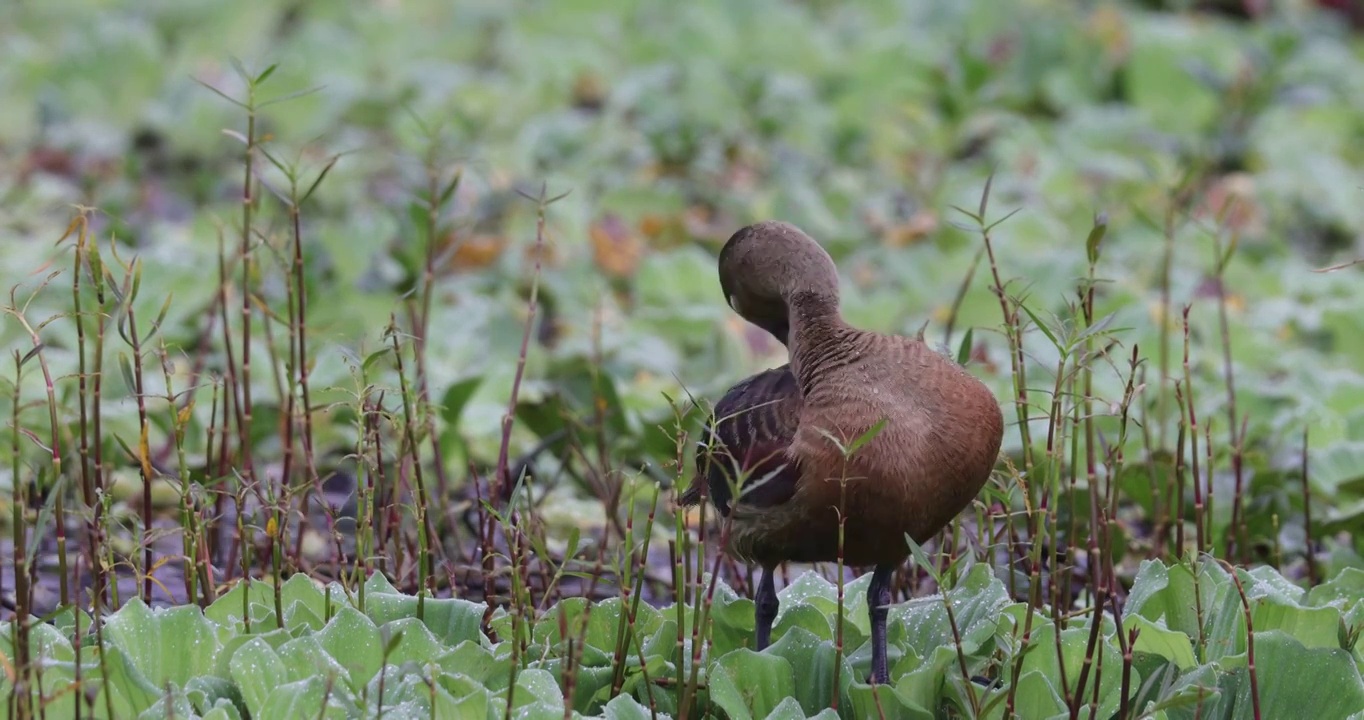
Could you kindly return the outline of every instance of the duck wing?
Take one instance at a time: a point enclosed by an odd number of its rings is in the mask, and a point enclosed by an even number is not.
[[[732,387],[716,405],[713,420],[705,425],[696,457],[696,474],[690,486],[680,499],[681,505],[697,505],[701,500],[703,488],[708,490],[711,501],[724,517],[729,514],[732,499],[732,485],[742,477],[741,501],[744,505],[763,508],[781,505],[795,493],[799,473],[795,462],[785,454],[797,430],[803,401],[799,386],[788,364],[753,375]]]

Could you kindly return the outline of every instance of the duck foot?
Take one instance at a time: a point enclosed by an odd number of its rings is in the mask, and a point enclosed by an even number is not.
[[[889,684],[887,652],[887,627],[888,609],[891,602],[891,583],[895,565],[884,564],[876,566],[868,587],[868,604],[870,620],[872,648],[872,658],[870,683],[875,684]]]
[[[761,651],[769,645],[771,629],[779,609],[779,601],[775,592],[772,567],[764,566],[762,572],[759,584],[754,595],[755,607],[756,641],[756,650]]]

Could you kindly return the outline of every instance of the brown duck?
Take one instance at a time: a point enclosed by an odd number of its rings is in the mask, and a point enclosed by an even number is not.
[[[849,325],[840,316],[838,276],[833,260],[820,245],[792,224],[769,221],[742,228],[726,242],[718,261],[721,285],[731,307],[748,321],[770,332],[788,348],[790,364],[756,374],[733,386],[715,407],[713,424],[707,424],[696,460],[697,476],[680,500],[685,505],[699,504],[705,490],[720,514],[730,521],[729,550],[737,557],[763,566],[755,597],[756,647],[766,648],[778,607],[772,572],[781,562],[824,562],[838,559],[839,511],[845,518],[843,561],[849,566],[875,566],[868,592],[873,647],[872,680],[887,683],[886,626],[893,570],[910,555],[906,535],[923,544],[969,505],[992,473],[1002,441],[1003,423],[998,401],[985,385],[954,362],[915,339],[862,330]],[[844,450],[879,424],[881,429],[845,459]],[[739,499],[732,498],[731,487],[741,481]]]

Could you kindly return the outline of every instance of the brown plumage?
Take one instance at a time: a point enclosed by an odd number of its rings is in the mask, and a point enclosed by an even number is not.
[[[839,313],[838,277],[832,259],[817,243],[791,224],[765,221],[739,230],[728,240],[719,257],[720,281],[731,306],[745,319],[769,331],[788,347],[790,364],[754,375],[731,388],[715,407],[714,425],[707,424],[696,460],[697,475],[680,502],[696,505],[706,491],[721,514],[731,521],[729,550],[740,558],[763,565],[764,573],[756,595],[759,648],[766,645],[777,607],[770,571],[783,561],[816,562],[837,560],[839,511],[845,516],[843,561],[850,566],[876,566],[871,587],[874,680],[887,682],[884,637],[890,575],[910,555],[905,535],[922,544],[970,504],[992,473],[1002,440],[1003,422],[998,402],[986,386],[953,361],[916,339],[861,330],[846,324]],[[847,458],[830,434],[846,447],[884,420],[881,431]],[[730,488],[744,480],[737,502]]]

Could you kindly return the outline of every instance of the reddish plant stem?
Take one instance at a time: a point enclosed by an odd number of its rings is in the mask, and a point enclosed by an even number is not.
[[[543,185],[537,203],[536,239],[533,248],[534,262],[530,293],[527,305],[527,316],[506,412],[502,419],[502,430],[495,476],[491,481],[488,502],[496,504],[501,502],[507,490],[515,480],[509,477],[509,457],[512,429],[537,311],[539,286],[545,237],[545,210],[552,201],[546,198]],[[482,554],[484,567],[484,592],[487,597],[495,566],[494,543],[495,524],[489,515],[485,520]]]
[[[1190,306],[1186,305],[1183,309],[1183,358],[1184,388],[1186,393],[1184,415],[1188,422],[1188,437],[1190,442],[1191,478],[1194,489],[1194,511],[1195,515],[1196,553],[1203,553],[1209,548],[1207,535],[1205,529],[1205,506],[1200,479],[1198,445],[1198,427],[1189,359],[1189,316]]]
[[[256,136],[256,114],[253,101],[247,104],[247,125],[242,192],[242,226],[240,247],[241,265],[240,273],[241,293],[241,350],[240,381],[235,383],[240,393],[240,402],[238,415],[239,449],[243,480],[249,485],[253,485],[255,478],[250,430],[253,414],[251,387],[251,320],[252,316],[250,270],[250,242],[255,201],[252,190]]]
[[[1244,618],[1246,625],[1247,653],[1248,669],[1254,720],[1261,720],[1261,713],[1255,654],[1254,633],[1251,611],[1245,591],[1236,568],[1224,561],[1219,561],[1231,576],[1235,584],[1243,608]]]
[[[1126,646],[1123,650],[1123,660],[1120,701],[1118,720],[1127,720],[1130,711],[1129,706],[1131,697],[1131,675],[1133,667],[1133,648],[1140,633],[1140,627],[1133,627],[1128,634]],[[1094,703],[1096,710],[1098,703]]]
[[[14,678],[11,682],[12,689],[9,699],[11,717],[31,717],[32,690],[30,684],[30,675],[33,667],[30,644],[30,620],[32,604],[32,574],[27,543],[28,525],[25,521],[25,512],[30,501],[27,491],[29,484],[22,475],[21,444],[20,438],[24,433],[20,420],[23,405],[21,401],[23,358],[16,348],[13,352],[15,372],[12,391],[11,446],[12,499],[11,503],[13,543],[12,566],[15,588],[15,611],[11,617],[14,661]]]
[[[79,223],[74,255],[73,282],[74,323],[77,331],[79,440],[78,455],[80,484],[85,511],[91,514],[86,526],[86,538],[90,565],[93,577],[92,603],[101,603],[105,576],[99,561],[100,535],[99,514],[96,486],[98,479],[91,471],[90,450],[87,359],[85,321],[81,299],[81,279],[88,239],[88,223],[86,215],[82,213],[73,220],[73,224]],[[76,663],[78,672],[81,663]]]
[[[133,299],[130,294],[127,298],[127,316],[128,340],[132,350],[134,391],[139,421],[139,438],[137,448],[139,469],[141,474],[143,494],[142,516],[143,526],[142,544],[143,548],[143,566],[142,601],[150,605],[153,582],[153,556],[152,537],[153,509],[152,490],[153,474],[149,456],[148,437],[150,427],[146,406],[141,341],[138,335]]]
[[[1185,550],[1185,469],[1184,454],[1186,438],[1186,425],[1181,421],[1178,425],[1178,429],[1174,463],[1177,508],[1174,521],[1175,533],[1175,557],[1183,557]],[[1176,400],[1179,407],[1183,408],[1183,399],[1180,384],[1176,381],[1175,388]]]
[[[1229,525],[1225,545],[1227,558],[1241,556],[1241,561],[1245,562],[1244,552],[1245,544],[1240,537],[1244,486],[1243,458],[1244,426],[1238,423],[1235,386],[1224,272],[1231,255],[1230,251],[1223,255],[1220,239],[1215,245],[1217,253],[1217,293],[1220,335],[1222,344],[1224,376],[1227,393],[1228,438],[1235,484]]]

